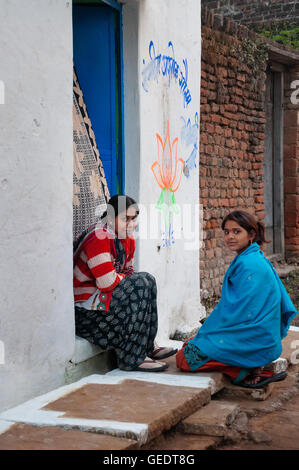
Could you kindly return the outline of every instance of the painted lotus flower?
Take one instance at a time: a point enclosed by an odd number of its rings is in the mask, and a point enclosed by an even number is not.
[[[158,149],[158,160],[154,162],[151,168],[158,184],[162,189],[171,191],[173,193],[177,190],[180,184],[184,165],[184,161],[180,158],[178,160],[177,156],[178,138],[175,138],[171,144],[169,133],[169,121],[167,121],[167,131],[164,143],[160,135],[156,134]]]
[[[184,164],[183,159],[177,158],[178,144],[178,138],[175,138],[171,144],[169,130],[169,121],[167,121],[167,131],[164,143],[160,135],[156,134],[158,149],[158,159],[153,164],[151,168],[155,178],[158,184],[162,190],[156,208],[164,212],[165,223],[166,225],[166,215],[169,219],[169,212],[178,213],[178,208],[175,202],[174,194],[180,186]]]
[[[169,121],[167,121],[167,130],[164,142],[159,134],[156,134],[158,149],[158,159],[152,165],[152,171],[156,180],[162,191],[161,192],[156,208],[162,211],[165,225],[164,240],[164,246],[171,246],[174,242],[173,230],[171,229],[170,216],[170,212],[177,214],[179,209],[175,201],[174,194],[180,186],[184,165],[184,161],[182,158],[178,158],[178,145],[179,139],[176,137],[171,144],[169,133]]]

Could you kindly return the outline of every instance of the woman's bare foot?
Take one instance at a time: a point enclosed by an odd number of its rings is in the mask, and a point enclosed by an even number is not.
[[[287,373],[284,371],[276,374],[270,371],[265,370],[262,368],[257,368],[252,370],[248,376],[239,383],[237,385],[248,388],[262,388],[266,386],[270,383],[284,380],[287,376]]]
[[[262,378],[258,376],[263,370],[263,368],[255,368],[257,369],[253,369],[249,374],[243,381],[244,384],[249,385],[255,385],[259,383],[262,379]]]

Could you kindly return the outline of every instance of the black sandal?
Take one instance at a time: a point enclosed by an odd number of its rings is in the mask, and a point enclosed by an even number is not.
[[[268,371],[263,371],[259,373],[253,373],[248,376],[241,382],[237,384],[236,385],[247,388],[255,389],[264,387],[270,383],[272,382],[276,382],[284,380],[287,376],[287,372],[281,372],[277,374],[273,374],[272,372]],[[252,384],[248,384],[244,383],[244,380],[249,379],[254,379],[256,378],[261,378],[261,379],[258,383]]]
[[[156,349],[148,356],[151,358],[158,361],[172,356],[172,355],[176,354],[178,350],[177,349],[162,347]]]
[[[164,363],[161,363],[157,361],[149,359],[146,359],[140,363],[134,370],[134,371],[151,372],[158,372],[166,370],[168,368],[168,364]]]

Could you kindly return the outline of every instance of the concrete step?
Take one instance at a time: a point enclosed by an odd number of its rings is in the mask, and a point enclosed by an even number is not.
[[[95,356],[104,352],[104,350],[98,346],[95,345],[91,343],[85,339],[76,335],[75,338],[75,347],[73,355],[70,361],[74,364],[78,364],[87,360]]]
[[[117,367],[117,362],[114,350],[100,352],[88,358],[77,363],[70,361],[66,367],[65,372],[65,384],[70,384],[90,375],[97,374],[105,374],[110,371]]]
[[[200,388],[209,388],[212,395],[223,389],[226,383],[225,377],[220,372],[198,373],[193,373],[180,371],[176,366],[176,361],[175,356],[162,360],[168,364],[169,368],[161,373],[157,373],[134,371],[122,371],[118,369],[114,369],[106,374],[106,377],[116,377],[120,379],[124,379],[128,378],[136,380],[147,381],[166,385],[191,387]]]
[[[202,448],[210,448],[217,444],[217,440],[225,428],[232,421],[238,410],[237,401],[246,394],[247,399],[265,400],[277,384],[270,384],[264,389],[252,390],[234,386],[220,373],[187,373],[176,369],[175,356],[165,360],[169,366],[168,370],[163,372],[126,372],[115,369],[103,375],[93,374],[15,407],[0,413],[0,448],[45,448],[82,448],[129,449],[142,446],[160,438],[164,432],[173,429],[176,425],[189,426],[189,430],[194,426],[201,432],[213,434],[203,437]],[[291,329],[283,344],[283,360],[277,360],[272,369],[291,366],[294,357],[294,345],[299,339],[298,329]],[[234,403],[226,404],[226,409],[222,409],[222,405],[214,401],[219,396],[225,399],[225,393],[234,398]],[[210,415],[210,422],[204,421],[203,416]]]
[[[266,413],[271,413],[274,411],[283,407],[285,403],[292,399],[298,394],[299,384],[297,374],[297,368],[299,371],[299,366],[289,369],[287,378],[283,381],[275,383],[271,393],[265,401],[260,401],[252,399],[252,397],[244,395],[236,397],[232,395],[227,395],[224,390],[217,395],[217,400],[223,399],[225,401],[239,404],[241,411],[246,413],[248,417],[251,417]]]
[[[76,336],[75,339],[75,346],[73,355],[67,365],[65,372],[65,383],[69,384],[77,381],[84,377],[97,373],[104,374],[112,370],[117,367],[117,363],[115,351],[113,350],[106,351],[95,345],[83,338]]]
[[[268,399],[272,392],[275,383],[269,383],[266,387],[258,389],[254,389],[246,388],[235,385],[228,382],[227,384],[221,393],[223,397],[232,397],[234,400],[239,399],[248,399],[260,401],[264,401]]]
[[[0,422],[0,450],[85,450],[132,450],[137,448],[138,446],[136,441],[102,434],[90,433],[72,429],[68,430],[53,426],[34,426],[21,423]]]
[[[178,427],[178,431],[189,434],[195,434],[216,437],[223,437],[226,435],[229,428],[235,420],[240,411],[240,407],[237,403],[227,402],[223,400],[222,401],[212,400],[211,402],[183,420]]]
[[[268,370],[272,370],[275,374],[286,370],[293,365],[299,364],[299,327],[290,326],[287,337],[282,340],[282,352],[281,357],[264,367]],[[245,400],[247,399],[261,401],[265,401],[270,397],[274,387],[278,386],[279,382],[270,384],[264,388],[258,389],[248,389],[234,385],[227,380],[226,384],[223,388],[222,395],[224,397],[235,399],[241,399]]]
[[[173,427],[181,420],[195,411],[211,400],[211,379],[206,378],[206,384],[201,383],[200,388],[197,382],[193,386],[167,385],[153,379],[146,381],[107,375],[92,375],[77,382],[60,388],[6,411],[0,413],[0,420],[10,423],[21,423],[36,427],[40,431],[41,427],[50,427],[77,430],[83,432],[109,435],[134,440],[140,445],[158,436],[164,431]],[[7,439],[7,435],[1,434],[0,441]],[[163,373],[151,373],[160,378]]]

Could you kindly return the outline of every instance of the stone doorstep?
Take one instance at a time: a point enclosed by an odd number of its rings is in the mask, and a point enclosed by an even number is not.
[[[252,432],[249,422],[250,418],[260,415],[268,414],[280,409],[283,403],[291,398],[298,393],[299,384],[296,375],[297,368],[291,368],[287,378],[283,381],[271,385],[271,393],[266,393],[268,401],[258,401],[245,392],[247,390],[240,387],[231,386],[234,393],[226,394],[227,390],[226,388],[206,405],[185,419],[180,422],[176,428],[176,433],[172,435],[164,436],[164,442],[157,446],[151,447],[157,449],[184,449],[184,443],[188,443],[186,449],[194,449],[198,446],[198,449],[216,449],[225,438],[236,443],[243,439],[250,439],[257,442],[266,440],[265,433]],[[288,364],[285,359],[280,358],[268,367],[276,372],[284,371]]]
[[[273,388],[275,384],[270,382],[266,387],[258,389],[254,389],[239,387],[235,385],[228,382],[224,389],[222,393],[224,397],[231,397],[235,399],[244,399],[248,398],[259,401],[264,401],[271,395]]]
[[[111,419],[115,421],[127,423],[128,431],[124,437],[147,441],[176,425],[179,421],[210,401],[211,395],[209,389],[198,389],[186,387],[176,387],[154,383],[127,379],[115,385],[105,385],[89,384],[69,395],[47,405],[43,409],[63,412],[65,417],[88,419]],[[135,423],[145,424],[147,432],[139,437],[134,430]],[[85,401],[89,407],[82,410],[82,406]],[[133,397],[128,399],[124,402],[123,397]]]
[[[174,450],[181,449],[200,449],[205,450],[217,448],[225,438],[233,442],[238,442],[243,439],[250,439],[257,442],[266,440],[265,433],[258,433],[256,430],[252,431],[249,419],[253,417],[268,414],[280,409],[285,401],[287,401],[297,395],[299,386],[296,371],[299,370],[299,366],[291,368],[287,378],[283,381],[273,384],[271,397],[266,401],[260,401],[254,400],[249,396],[225,396],[225,389],[221,392],[206,405],[179,423],[174,432],[165,435],[149,444],[151,449],[170,449]]]
[[[266,387],[257,389],[251,389],[237,386],[231,383],[228,379],[223,390],[223,395],[227,397],[237,398],[242,399],[249,399],[259,401],[264,401],[268,399],[273,391],[274,383],[269,383]],[[288,367],[288,361],[284,358],[281,357],[264,367],[268,370],[278,373],[283,371],[287,371]]]
[[[110,377],[106,376],[94,375],[83,379],[74,384],[63,387],[11,409],[5,411],[0,414],[0,419],[6,422],[17,422],[35,426],[50,426],[111,435],[135,440],[142,444],[174,426],[182,419],[191,414],[211,399],[211,387],[206,383],[205,387],[199,387],[197,382],[193,387],[161,384],[154,381],[134,380],[128,378]],[[163,374],[153,373],[156,377]],[[125,402],[124,397],[129,397]]]
[[[176,368],[175,356],[165,360],[169,365],[169,369],[161,373],[145,372],[128,372],[117,369],[102,375],[95,374],[84,378],[74,383],[64,386],[9,410],[0,413],[0,419],[10,422],[21,423],[36,427],[37,431],[43,427],[50,427],[76,430],[80,432],[107,434],[127,439],[134,439],[140,445],[159,436],[162,432],[171,428],[179,422],[210,401],[211,395],[222,389],[224,385],[223,375],[219,373],[205,374],[197,374],[183,373]],[[131,400],[124,401],[122,397],[135,397]]]
[[[176,367],[174,356],[164,360],[169,363],[169,369],[161,373],[141,372],[126,372],[116,369],[103,375],[94,374],[29,401],[16,407],[0,413],[0,432],[3,437],[12,424],[21,424],[34,427],[36,431],[50,427],[65,432],[76,431],[91,435],[109,435],[117,438],[133,440],[140,446],[160,435],[163,431],[168,430],[208,403],[212,395],[220,391],[230,397],[242,398],[246,397],[257,400],[264,400],[271,394],[274,384],[270,384],[264,389],[247,389],[230,384],[229,380],[220,373],[206,373],[196,374],[180,372]],[[291,343],[295,340],[299,340],[299,328],[291,327],[288,336],[283,341],[283,357],[289,362],[294,349]],[[280,358],[274,366],[280,368],[285,366],[284,360]],[[123,402],[123,397],[135,397],[132,401]],[[88,407],[82,407],[82,403],[87,403]],[[122,439],[119,449],[124,444]],[[14,428],[16,433],[21,429]],[[12,426],[8,430],[11,433]]]
[[[212,400],[211,402],[188,417],[181,422],[178,427],[178,431],[189,434],[194,434],[218,437],[223,437],[226,435],[228,428],[234,421],[240,410],[240,406],[229,402]]]
[[[158,383],[166,385],[191,387],[202,388],[210,388],[211,393],[212,395],[223,389],[226,383],[226,380],[223,374],[218,372],[199,373],[185,372],[179,370],[176,365],[176,360],[175,356],[174,356],[161,360],[169,365],[168,369],[160,373],[133,371],[123,371],[119,369],[115,369],[104,375],[107,377],[112,377],[122,379],[130,378],[131,379]]]
[[[84,432],[77,430],[66,430],[59,427],[49,426],[36,426],[20,423],[16,423],[0,422],[0,450],[92,450],[133,450],[138,448],[137,441],[101,434]]]
[[[274,383],[271,395],[267,399],[266,401],[261,401],[253,400],[251,396],[245,395],[236,397],[236,396],[226,394],[226,390],[217,395],[217,400],[224,399],[230,403],[234,403],[237,401],[241,408],[241,412],[245,412],[248,417],[259,416],[257,415],[271,413],[274,411],[281,409],[284,403],[288,401],[298,394],[299,383],[295,373],[299,370],[299,365],[296,370],[289,370],[288,375],[284,381]]]

